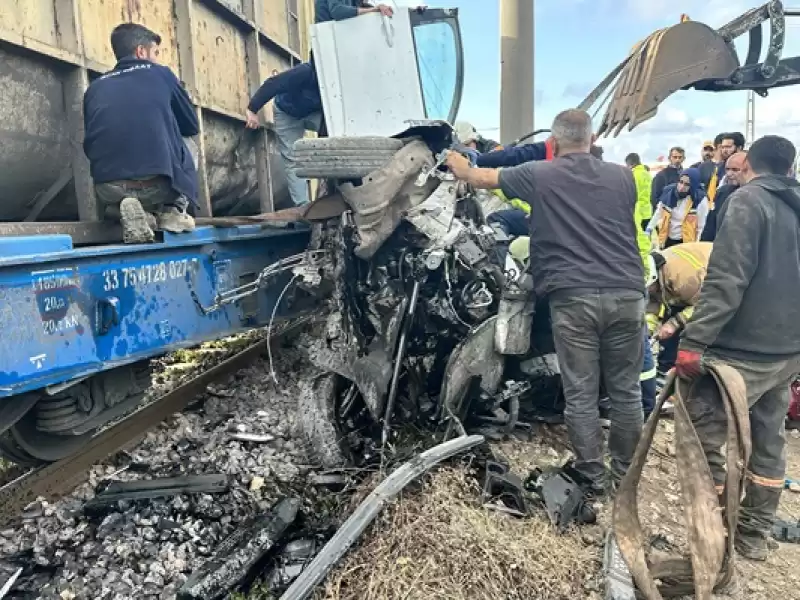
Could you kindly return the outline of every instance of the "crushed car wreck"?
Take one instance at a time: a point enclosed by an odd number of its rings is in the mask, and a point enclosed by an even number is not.
[[[326,297],[325,323],[303,341],[311,362],[329,374],[308,385],[304,399],[308,436],[326,463],[364,455],[363,446],[354,446],[354,431],[364,432],[366,422],[382,436],[374,442],[388,443],[392,425],[412,423],[440,430],[445,440],[455,432],[463,434],[465,425],[498,425],[510,433],[519,421],[521,397],[543,392],[531,383],[524,364],[553,352],[547,311],[538,312],[524,266],[498,249],[496,232],[486,224],[486,211],[478,196],[437,167],[436,148],[413,135],[386,165],[356,184],[346,183],[338,187],[340,214],[314,221],[308,260],[294,271],[302,290]],[[449,138],[449,145],[458,146],[448,125],[439,124]],[[559,391],[555,388],[544,402],[552,405]],[[338,444],[339,456],[329,451]],[[534,339],[524,333],[533,329]],[[334,202],[325,197],[317,202]]]

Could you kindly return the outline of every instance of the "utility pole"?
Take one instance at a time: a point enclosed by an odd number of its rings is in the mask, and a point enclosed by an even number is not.
[[[534,130],[534,0],[500,0],[501,73],[500,92],[500,133],[501,143],[507,143]]]
[[[755,139],[755,92],[751,90],[747,94],[746,121],[745,132],[746,144],[746,148],[750,148],[749,147]]]

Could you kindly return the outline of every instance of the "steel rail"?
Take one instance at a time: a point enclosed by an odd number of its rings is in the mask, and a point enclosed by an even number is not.
[[[159,398],[140,408],[122,420],[95,435],[83,448],[73,455],[29,472],[0,487],[0,527],[16,520],[28,505],[39,498],[53,500],[70,492],[88,478],[88,469],[124,448],[136,443],[150,430],[173,414],[181,411],[211,383],[248,365],[268,346],[277,344],[312,320],[313,315],[305,315],[286,322],[269,337],[261,340],[180,385]]]

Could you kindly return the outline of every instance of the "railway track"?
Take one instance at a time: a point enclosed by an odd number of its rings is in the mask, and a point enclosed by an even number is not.
[[[306,315],[278,325],[270,337],[257,342],[204,372],[188,380],[156,400],[140,408],[122,420],[97,434],[80,450],[69,457],[28,472],[0,487],[0,527],[15,520],[30,503],[41,497],[52,500],[68,493],[84,481],[91,467],[138,441],[151,429],[173,414],[181,411],[197,396],[206,390],[208,385],[247,366],[269,346],[275,346],[312,320],[312,316]]]

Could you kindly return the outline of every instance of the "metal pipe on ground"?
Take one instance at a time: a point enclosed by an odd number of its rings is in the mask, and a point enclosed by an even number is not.
[[[345,522],[314,559],[281,597],[280,600],[303,600],[309,597],[313,590],[363,533],[385,506],[411,482],[441,462],[470,449],[484,442],[484,436],[472,435],[452,439],[429,449],[400,466],[378,485]]]

